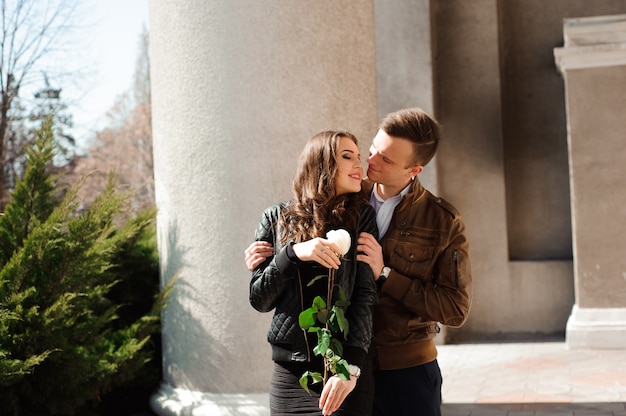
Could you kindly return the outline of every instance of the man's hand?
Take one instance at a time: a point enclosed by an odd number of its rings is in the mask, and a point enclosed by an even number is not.
[[[373,235],[362,231],[359,236],[357,242],[357,260],[369,264],[373,272],[374,280],[377,280],[384,266],[384,262],[382,252],[382,248]]]
[[[259,265],[264,262],[266,258],[274,254],[274,249],[271,243],[262,241],[256,241],[251,244],[244,252],[246,265],[251,272]]]

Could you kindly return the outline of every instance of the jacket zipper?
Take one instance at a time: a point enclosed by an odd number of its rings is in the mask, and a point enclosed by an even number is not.
[[[303,310],[304,304],[303,294],[302,283],[299,268],[298,271],[298,283],[300,298],[301,311]],[[309,345],[308,338],[304,329],[302,329],[302,331],[304,338],[306,346],[307,360],[310,364],[311,360],[310,347]]]
[[[455,285],[458,289],[459,285],[459,277],[458,258],[458,254],[457,250],[454,250],[453,255],[453,264],[455,276]]]

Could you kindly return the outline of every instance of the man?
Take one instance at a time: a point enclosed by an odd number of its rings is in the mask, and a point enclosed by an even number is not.
[[[374,316],[374,334],[372,354],[374,358],[375,400],[373,416],[441,416],[441,376],[434,339],[439,330],[438,322],[453,327],[461,327],[468,317],[472,296],[472,278],[465,227],[457,210],[444,200],[433,195],[422,186],[417,177],[436,152],[440,136],[440,128],[436,120],[420,109],[414,108],[395,111],[384,118],[370,148],[367,176],[362,185],[377,213],[380,243],[370,234],[362,233],[357,241],[359,254],[357,259],[370,265],[375,275],[379,297]],[[272,247],[253,243],[246,251],[246,263],[251,270],[272,252]]]
[[[436,359],[437,353],[434,338],[439,330],[438,322],[457,328],[466,321],[470,309],[472,294],[472,281],[467,239],[464,225],[457,210],[444,200],[434,196],[422,186],[417,177],[436,152],[440,136],[440,127],[434,119],[420,109],[405,109],[390,114],[384,118],[370,148],[367,177],[362,185],[377,213],[380,243],[365,233],[358,239],[358,251],[363,252],[357,259],[368,263],[374,271],[379,292],[379,297],[374,316],[375,373],[375,404],[374,415],[440,415],[441,399],[441,373]]]

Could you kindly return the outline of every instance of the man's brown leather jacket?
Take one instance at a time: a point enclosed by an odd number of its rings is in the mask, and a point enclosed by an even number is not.
[[[379,294],[379,299],[374,316],[374,341],[376,348],[378,368],[383,370],[407,368],[427,363],[435,359],[437,355],[434,338],[439,329],[437,323],[457,328],[464,324],[469,314],[472,297],[472,276],[465,227],[457,210],[444,200],[435,196],[425,189],[416,178],[410,191],[395,209],[389,229],[380,242],[385,265],[392,269]],[[370,196],[373,184],[366,180],[363,184],[364,189]]]

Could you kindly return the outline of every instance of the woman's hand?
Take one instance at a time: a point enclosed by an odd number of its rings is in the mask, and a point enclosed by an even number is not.
[[[259,265],[264,262],[266,258],[274,254],[274,249],[271,243],[263,241],[256,241],[251,244],[244,252],[246,265],[251,272]]]
[[[305,242],[294,244],[292,247],[297,257],[303,261],[314,261],[327,268],[331,268],[338,269],[341,262],[340,258],[336,253],[340,253],[340,248],[335,244],[324,238],[317,237]]]
[[[358,378],[353,376],[350,377],[350,380],[344,380],[337,376],[334,376],[329,378],[322,391],[319,402],[319,407],[322,411],[323,415],[329,415],[338,410],[345,399],[355,388]]]

